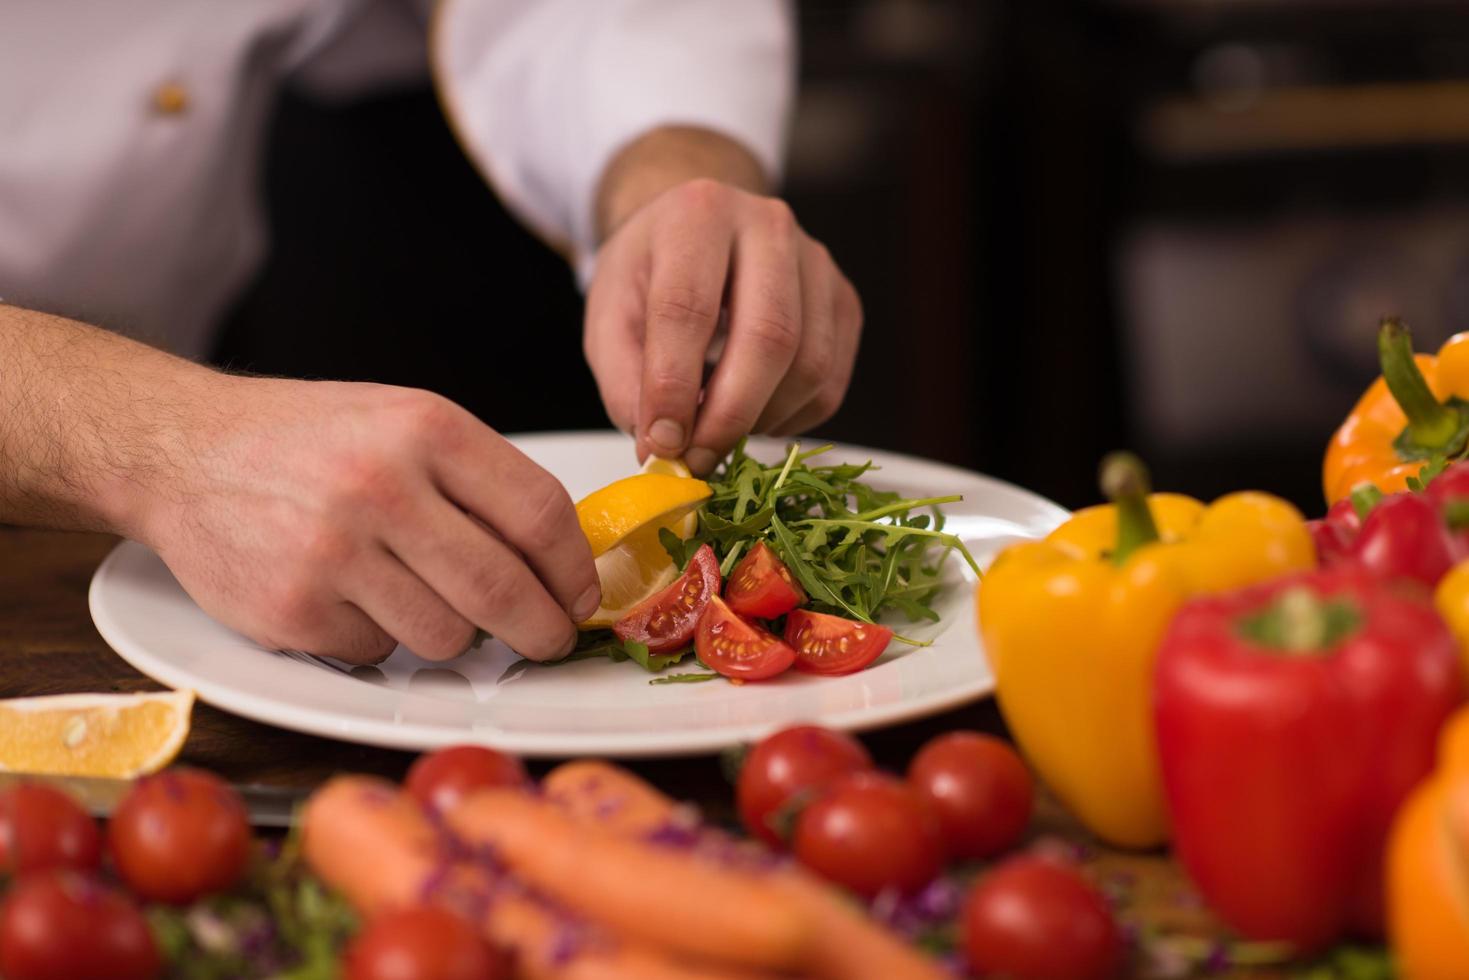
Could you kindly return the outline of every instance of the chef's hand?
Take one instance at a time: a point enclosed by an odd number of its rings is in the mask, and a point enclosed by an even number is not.
[[[747,433],[793,434],[828,419],[840,405],[850,382],[863,317],[858,296],[825,247],[805,233],[784,201],[754,191],[764,184],[757,165],[739,145],[704,130],[659,130],[623,151],[609,167],[599,194],[599,223],[607,233],[588,296],[583,346],[613,424],[636,435],[638,455],[683,456],[696,472],[707,472]],[[727,313],[727,339],[707,382],[703,373],[723,310]]]
[[[212,616],[267,646],[308,651],[358,663],[380,660],[400,641],[427,659],[447,659],[465,651],[479,626],[530,659],[547,660],[569,653],[576,634],[572,623],[595,612],[600,596],[593,560],[567,493],[558,481],[467,411],[429,392],[378,385],[231,377],[211,373],[195,417],[180,431],[167,476],[143,523],[144,533],[189,593]]]

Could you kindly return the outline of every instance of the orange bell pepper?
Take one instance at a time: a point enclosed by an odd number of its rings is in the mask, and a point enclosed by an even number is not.
[[[1398,812],[1390,838],[1387,858],[1388,930],[1400,975],[1408,980],[1469,980],[1469,709],[1461,710],[1446,724],[1440,738],[1437,770],[1420,784]]]
[[[1355,486],[1373,484],[1386,494],[1409,489],[1409,481],[1434,457],[1452,458],[1463,454],[1469,441],[1469,332],[1457,334],[1444,343],[1437,356],[1413,354],[1410,332],[1399,320],[1384,320],[1377,339],[1382,373],[1368,388],[1329,443],[1323,464],[1323,483],[1328,504],[1348,497]]]

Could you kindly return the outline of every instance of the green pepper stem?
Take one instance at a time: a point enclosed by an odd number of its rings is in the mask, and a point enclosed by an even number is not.
[[[1148,503],[1150,489],[1147,469],[1139,457],[1129,452],[1113,452],[1104,458],[1100,467],[1099,480],[1102,492],[1116,507],[1117,531],[1116,545],[1111,555],[1113,562],[1121,566],[1138,547],[1160,540],[1160,535]]]
[[[1240,634],[1258,647],[1288,656],[1323,656],[1361,627],[1361,613],[1350,599],[1321,596],[1305,583],[1286,588],[1266,607],[1239,622]]]
[[[1379,359],[1383,377],[1391,394],[1408,419],[1407,430],[1411,442],[1426,449],[1446,448],[1457,436],[1462,422],[1458,410],[1439,402],[1431,390],[1415,360],[1410,331],[1400,319],[1384,318],[1378,334]]]

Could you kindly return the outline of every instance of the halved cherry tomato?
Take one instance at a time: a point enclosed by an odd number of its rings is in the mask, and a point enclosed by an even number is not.
[[[82,810],[73,799],[57,789],[38,783],[21,783],[0,793],[0,873],[23,873],[55,867],[67,867],[86,870],[98,866],[101,852],[101,836],[95,821]]]
[[[892,630],[882,626],[847,619],[837,616],[796,609],[787,616],[784,632],[785,641],[794,649],[797,658],[795,666],[798,671],[828,675],[848,674],[866,667],[885,650],[893,635]]]
[[[786,671],[796,659],[796,653],[775,635],[731,611],[721,598],[716,595],[710,597],[698,624],[695,646],[698,659],[713,670],[728,677],[750,681],[766,679]]]
[[[428,809],[440,813],[446,813],[473,790],[489,787],[529,788],[531,780],[519,759],[487,747],[475,745],[458,745],[437,750],[419,757],[408,770],[404,784],[406,791]]]
[[[774,847],[785,847],[784,838],[793,828],[778,825],[787,822],[793,823],[797,806],[810,803],[823,788],[851,772],[873,769],[873,761],[864,746],[850,735],[813,725],[800,725],[781,730],[760,741],[749,753],[740,769],[736,789],[738,809],[746,830]]]
[[[759,541],[733,569],[726,583],[724,598],[730,609],[743,616],[765,619],[773,619],[787,613],[806,602],[806,594],[787,567],[764,541]]]
[[[635,606],[612,626],[614,633],[621,639],[645,644],[651,653],[671,652],[687,646],[693,638],[701,615],[709,598],[719,594],[720,578],[718,563],[711,546],[706,544],[697,550],[681,577],[671,585]]]

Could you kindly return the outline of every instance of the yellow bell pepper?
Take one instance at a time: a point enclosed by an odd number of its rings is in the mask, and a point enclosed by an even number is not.
[[[1387,858],[1388,932],[1400,975],[1407,980],[1469,980],[1469,708],[1458,712],[1445,726],[1440,737],[1437,770],[1417,788],[1398,811],[1389,840]]]
[[[1103,488],[1114,502],[1082,510],[1042,541],[1017,544],[1001,553],[978,588],[979,624],[996,678],[998,700],[1012,733],[1032,765],[1060,800],[1097,836],[1116,846],[1143,848],[1165,842],[1168,830],[1152,720],[1151,686],[1155,653],[1177,608],[1192,595],[1229,590],[1314,566],[1316,554],[1302,515],[1287,502],[1262,493],[1231,494],[1209,506],[1177,494],[1148,494],[1146,473],[1134,456],[1116,453],[1103,463]]]
[[[1462,661],[1469,678],[1469,559],[1459,563],[1441,579],[1435,590],[1434,600],[1437,610],[1457,640]]]

